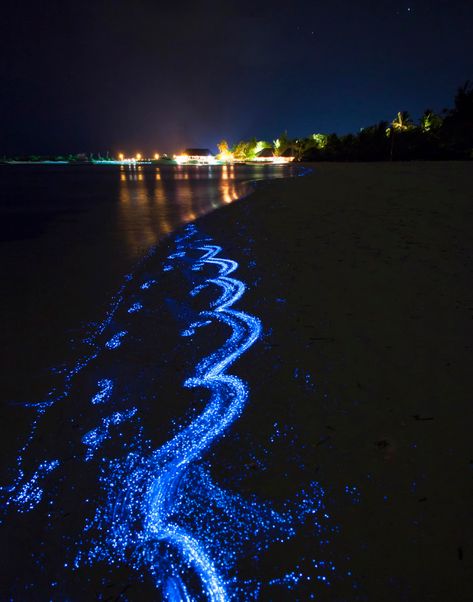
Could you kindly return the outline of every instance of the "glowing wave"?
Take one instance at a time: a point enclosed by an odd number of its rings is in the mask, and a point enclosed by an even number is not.
[[[141,408],[133,406],[104,415],[96,427],[88,430],[81,436],[82,459],[89,467],[96,458],[101,470],[100,481],[106,500],[94,500],[95,509],[86,521],[85,528],[74,554],[73,567],[103,561],[113,566],[122,564],[134,568],[142,579],[151,578],[166,600],[173,602],[204,599],[214,602],[257,599],[262,584],[257,579],[240,582],[236,568],[239,558],[262,555],[274,542],[283,543],[296,535],[296,526],[305,523],[309,516],[317,529],[324,491],[315,483],[277,512],[271,505],[244,499],[236,493],[226,491],[214,483],[204,457],[241,414],[248,399],[248,384],[228,370],[262,336],[260,319],[234,308],[248,287],[232,275],[239,268],[236,261],[221,257],[222,249],[207,239],[199,239],[197,229],[192,225],[185,228],[185,234],[176,239],[178,249],[168,256],[162,268],[164,273],[179,266],[194,273],[190,295],[195,298],[204,291],[213,292],[214,298],[180,334],[190,338],[207,326],[228,334],[222,346],[199,361],[183,387],[202,391],[203,410],[158,449],[152,449],[151,443],[143,438],[143,429],[135,431],[121,456],[110,459],[97,457],[97,452],[107,440],[118,436],[123,423],[132,420],[138,421]],[[121,289],[105,321],[96,328],[91,351],[66,373],[63,392],[51,396],[44,406],[36,407],[39,419],[50,405],[68,396],[75,376],[103,353],[116,357],[129,331],[112,324],[112,318],[126,297]],[[39,483],[60,466],[59,459],[44,460],[27,480],[21,462],[37,425],[35,421],[30,439],[22,449],[19,460],[19,474],[13,486],[8,488],[9,504],[14,504],[20,512],[30,511],[40,503],[44,492]],[[116,389],[116,381],[109,378],[100,378],[89,400],[90,406],[107,413]],[[139,297],[123,309],[131,321],[144,307],[147,291],[158,282],[149,277],[136,285]],[[272,586],[283,585],[289,587],[297,581],[289,573],[266,583]]]
[[[216,257],[221,251],[221,247],[211,245],[197,247],[203,254],[193,269],[202,269],[207,264],[218,268],[218,274],[192,290],[193,297],[205,288],[212,286],[220,290],[217,298],[212,304],[211,310],[200,312],[199,320],[193,323],[181,334],[191,337],[197,329],[217,321],[231,329],[231,335],[220,349],[202,360],[196,367],[194,375],[185,381],[184,386],[188,388],[207,388],[210,393],[210,399],[202,413],[150,457],[135,473],[133,479],[135,487],[129,488],[121,499],[115,500],[112,521],[111,535],[108,539],[114,546],[121,556],[137,536],[127,526],[131,520],[130,509],[135,517],[137,508],[144,523],[138,537],[141,546],[146,546],[145,555],[149,555],[150,545],[163,541],[177,549],[184,564],[191,566],[198,575],[208,600],[215,602],[222,602],[227,599],[225,584],[215,564],[199,541],[175,521],[174,516],[179,500],[178,490],[182,479],[190,464],[198,460],[214,441],[221,436],[241,412],[248,397],[248,387],[240,378],[226,373],[229,367],[259,339],[261,332],[261,323],[257,318],[231,308],[242,296],[246,288],[242,282],[228,276],[237,268],[237,262]],[[164,578],[158,578],[169,600],[185,600],[188,595],[186,587],[182,581],[179,570]],[[185,255],[181,252],[170,256],[171,261]],[[160,560],[151,555],[151,566]]]

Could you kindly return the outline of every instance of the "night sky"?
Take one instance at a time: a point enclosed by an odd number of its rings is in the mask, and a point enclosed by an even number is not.
[[[103,0],[48,2],[15,1],[3,5],[0,24],[1,43],[0,154],[82,152],[173,152],[192,145],[214,148],[222,136],[232,142],[251,136],[270,140],[286,129],[292,138],[317,132],[354,132],[381,119],[392,119],[398,110],[408,110],[416,120],[427,107],[438,111],[452,105],[454,92],[466,79],[473,79],[473,2],[467,0],[289,1],[218,1]]]

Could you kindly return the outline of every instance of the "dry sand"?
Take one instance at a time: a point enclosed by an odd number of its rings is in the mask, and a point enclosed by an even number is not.
[[[314,478],[325,488],[327,509],[341,530],[328,546],[335,562],[351,569],[358,589],[343,583],[324,594],[327,600],[356,599],[385,602],[402,600],[456,602],[473,600],[473,495],[473,410],[471,352],[472,344],[473,192],[471,163],[399,163],[391,164],[318,164],[307,177],[262,184],[253,195],[201,219],[199,225],[240,262],[239,277],[253,284],[244,302],[265,324],[264,350],[248,369],[253,370],[252,419],[263,430],[274,418],[297,431],[299,442],[312,452],[293,475],[274,476],[283,498],[288,479]],[[345,486],[356,487],[356,493],[346,493]],[[257,488],[259,478],[257,469],[252,485]]]

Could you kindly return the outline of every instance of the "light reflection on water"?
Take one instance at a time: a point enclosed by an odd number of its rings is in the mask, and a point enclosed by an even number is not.
[[[119,178],[120,185],[119,192],[118,219],[120,228],[124,233],[128,247],[133,255],[140,254],[143,249],[158,243],[162,238],[168,235],[178,227],[195,219],[222,205],[231,203],[247,193],[250,189],[249,181],[265,177],[280,177],[287,174],[288,169],[225,165],[223,166],[179,166],[175,167],[133,166],[121,166]]]
[[[2,245],[1,280],[6,283],[0,301],[0,309],[4,318],[0,346],[4,351],[1,360],[6,375],[3,384],[4,401],[37,397],[37,379],[50,379],[48,369],[62,360],[75,333],[86,324],[98,319],[111,295],[118,287],[123,277],[149,250],[180,226],[233,201],[250,190],[249,181],[285,176],[298,167],[232,166],[139,166],[135,168],[111,166],[30,166],[0,167],[0,241]]]

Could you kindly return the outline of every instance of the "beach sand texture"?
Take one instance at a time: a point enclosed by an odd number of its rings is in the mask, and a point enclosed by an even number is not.
[[[239,275],[252,285],[244,303],[263,319],[264,351],[251,363],[252,402],[240,421],[264,428],[274,418],[298,432],[299,443],[311,452],[290,478],[314,477],[325,489],[327,509],[341,530],[330,542],[334,558],[344,558],[358,586],[352,598],[381,601],[463,601],[472,600],[473,552],[472,483],[473,471],[471,357],[472,340],[473,196],[471,163],[398,163],[390,164],[318,164],[307,177],[264,183],[255,193],[198,221],[240,265]],[[272,496],[283,496],[292,485],[275,471]],[[352,599],[344,584],[327,593],[327,600]],[[262,481],[256,471],[248,489],[257,490]]]

